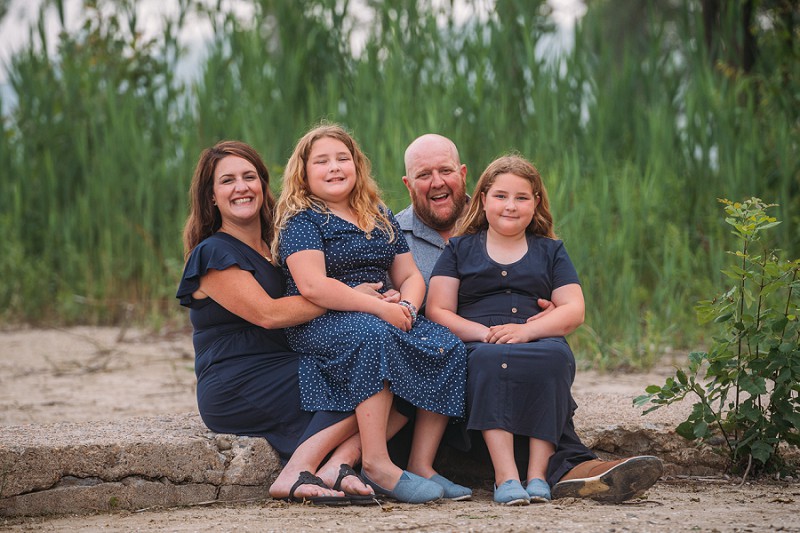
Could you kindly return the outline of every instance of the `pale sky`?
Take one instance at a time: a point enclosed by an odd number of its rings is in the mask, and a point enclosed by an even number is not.
[[[13,53],[29,42],[30,25],[35,24],[42,0],[11,0],[8,14],[0,23],[0,90],[7,101],[9,90],[7,83],[6,66]],[[177,0],[137,0],[140,23],[146,37],[161,30],[163,16],[177,13],[178,5]],[[186,49],[196,51],[185,60],[188,65],[195,65],[200,61],[203,48],[202,43],[206,42],[211,35],[211,27],[207,20],[196,20],[192,23],[185,25],[180,36],[183,45],[193,44]],[[563,34],[571,35],[576,19],[581,17],[586,11],[584,0],[547,0],[554,10],[553,18]],[[474,10],[463,1],[455,4],[456,20],[463,20],[478,13],[485,13],[492,9],[495,0],[472,0]],[[78,25],[82,0],[64,0],[67,29],[72,30]],[[252,10],[251,3],[246,0],[222,0],[223,7],[234,11],[245,18]],[[60,27],[55,9],[50,7],[46,21],[46,28],[52,44]],[[355,31],[353,47],[357,53],[359,47],[359,34]],[[351,4],[353,12],[358,12],[360,2],[357,0]],[[442,4],[449,3],[449,0],[434,0]]]

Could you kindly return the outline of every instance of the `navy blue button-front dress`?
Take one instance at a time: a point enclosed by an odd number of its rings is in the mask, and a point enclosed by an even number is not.
[[[204,423],[214,432],[265,437],[285,462],[306,438],[352,414],[345,412],[308,412],[301,409],[298,379],[299,355],[291,349],[282,329],[270,330],[257,326],[226,310],[211,298],[196,299],[191,296],[199,287],[200,279],[209,269],[222,270],[235,266],[251,273],[272,298],[281,298],[285,285],[282,272],[257,252],[237,239],[225,233],[218,233],[202,241],[189,255],[177,293],[180,303],[190,309],[190,319],[194,330],[195,366],[198,408]]]

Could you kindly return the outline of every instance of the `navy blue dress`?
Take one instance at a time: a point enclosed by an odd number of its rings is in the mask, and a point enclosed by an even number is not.
[[[193,328],[198,408],[204,423],[214,432],[265,437],[284,462],[306,438],[345,418],[352,413],[304,412],[300,406],[298,375],[299,354],[291,350],[282,329],[270,330],[255,325],[228,311],[211,298],[195,299],[191,296],[199,287],[200,279],[209,269],[222,270],[235,265],[251,273],[272,298],[283,296],[284,282],[282,272],[257,252],[237,239],[225,233],[218,233],[202,241],[192,252],[186,263],[177,294],[181,304],[190,308],[190,318]]]
[[[577,407],[570,393],[575,374],[575,358],[564,337],[548,337],[520,344],[467,343],[468,357],[468,430],[502,429],[514,434],[548,441],[556,445],[561,463],[554,466],[554,482],[573,466],[594,456],[579,440],[573,429],[572,414]],[[562,286],[580,281],[561,241],[528,234],[528,252],[517,262],[506,265],[493,261],[486,250],[486,231],[451,239],[431,274],[460,279],[457,315],[488,326],[512,323],[520,324],[541,311],[537,304],[537,298],[551,299],[552,291]],[[560,455],[558,449],[565,446],[569,449]]]
[[[351,411],[360,403],[382,390],[384,381],[388,381],[393,394],[420,408],[452,417],[463,417],[465,407],[466,353],[463,343],[446,328],[420,317],[408,333],[369,313],[330,311],[306,324],[287,329],[287,338],[295,350],[309,354],[300,360],[301,405],[308,410]],[[388,233],[377,229],[368,234],[353,224],[335,215],[306,210],[293,217],[281,233],[280,256],[284,259],[299,251],[312,249],[324,251],[327,275],[352,287],[365,282],[386,282],[388,271],[396,255],[409,252],[407,244],[391,213],[389,215],[395,229],[395,240],[390,243]],[[288,273],[287,294],[299,294],[296,284]]]

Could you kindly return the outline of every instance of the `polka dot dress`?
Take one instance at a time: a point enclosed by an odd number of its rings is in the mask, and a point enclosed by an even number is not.
[[[393,393],[420,408],[452,417],[464,416],[466,377],[466,353],[463,343],[446,328],[419,316],[410,332],[404,332],[370,313],[330,311],[308,323],[287,329],[287,337],[294,350],[307,354],[300,359],[301,408],[311,411],[351,411],[360,403],[383,389],[383,382],[387,380]],[[401,231],[390,214],[396,235],[395,242],[389,242],[388,234],[377,229],[368,234],[351,223],[334,215],[307,210],[291,219],[281,234],[280,255],[284,259],[293,253],[309,249],[320,250],[325,253],[327,274],[352,287],[365,282],[386,282],[388,270],[396,254],[405,253],[409,250]],[[287,269],[287,295],[300,294]]]

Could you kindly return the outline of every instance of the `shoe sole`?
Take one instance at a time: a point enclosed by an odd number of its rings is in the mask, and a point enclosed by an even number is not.
[[[557,483],[553,489],[552,495],[553,499],[570,497],[575,498],[588,498],[599,502],[618,503],[634,498],[642,494],[654,484],[663,473],[663,465],[657,457],[651,456],[641,456],[632,458],[595,477],[564,481]]]
[[[472,496],[473,495],[462,495],[464,496],[459,496],[451,498],[444,497],[441,499],[445,499],[451,501],[462,501],[471,500]]]
[[[506,506],[518,506],[527,505],[530,503],[528,499],[525,499],[522,498],[518,499],[512,500],[508,502],[494,502],[501,505]]]

